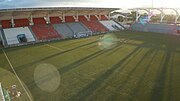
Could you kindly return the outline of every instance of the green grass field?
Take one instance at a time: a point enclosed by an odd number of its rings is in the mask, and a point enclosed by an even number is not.
[[[4,49],[20,79],[24,82],[24,87],[25,85],[30,92],[28,93],[33,96],[34,101],[180,101],[180,54],[180,37],[160,34],[156,33],[149,33],[137,32],[123,31],[112,33],[119,39],[125,39],[129,41],[127,43],[123,43],[119,42],[114,48],[106,50],[101,50],[98,46],[98,42],[99,36],[95,36],[87,38],[60,41],[19,47]],[[37,66],[45,63],[54,65],[57,69],[61,76],[60,80],[60,84],[57,90],[53,92],[47,92],[40,89],[36,84],[34,80],[34,71]],[[13,73],[4,55],[2,50],[0,50],[0,82],[2,82],[3,86],[8,86],[17,83],[19,88],[22,93],[21,101],[29,101],[25,92],[16,80],[12,80],[7,77],[3,76],[5,71]],[[44,79],[48,81],[50,79]],[[18,101],[20,99],[15,99]]]

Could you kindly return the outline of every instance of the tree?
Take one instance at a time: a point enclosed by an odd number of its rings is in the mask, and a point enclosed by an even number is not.
[[[132,19],[134,22],[136,19],[136,11],[131,11],[131,14],[128,16],[133,18]]]
[[[118,16],[118,20],[119,22],[123,22],[124,20],[125,19],[121,16]]]

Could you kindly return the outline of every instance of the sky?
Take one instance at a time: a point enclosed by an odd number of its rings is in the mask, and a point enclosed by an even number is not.
[[[152,0],[0,0],[0,9],[17,8],[23,8],[40,7],[102,7],[119,8],[126,9],[130,8],[143,7],[151,7],[152,5]],[[167,7],[176,8],[180,8],[180,0],[153,0],[153,7]]]

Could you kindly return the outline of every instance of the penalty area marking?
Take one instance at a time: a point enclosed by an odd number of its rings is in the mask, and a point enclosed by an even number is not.
[[[14,68],[7,55],[5,51],[4,50],[3,48],[2,50],[3,52],[6,58],[6,59],[8,62],[16,77],[20,83],[28,97],[30,101],[33,101],[29,94],[23,85],[23,84],[17,74]]]
[[[57,50],[62,51],[66,51],[62,49],[48,44],[45,44],[45,45]]]

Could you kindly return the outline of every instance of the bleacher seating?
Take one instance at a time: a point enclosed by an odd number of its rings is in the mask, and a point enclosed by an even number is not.
[[[73,16],[65,16],[65,22],[75,22],[75,18],[74,20]]]
[[[7,45],[11,45],[18,44],[20,43],[17,37],[17,36],[21,34],[25,34],[27,41],[27,42],[31,42],[35,41],[35,39],[31,32],[30,31],[28,27],[19,27],[17,28],[13,28],[3,29],[4,33],[7,43]]]
[[[74,17],[72,16],[65,16],[65,23],[62,23],[62,19],[58,17],[50,17],[49,20],[50,20],[50,24],[47,24],[46,19],[42,17],[38,18],[33,18],[34,25],[30,27],[30,23],[28,19],[27,18],[19,19],[14,19],[14,27],[16,28],[12,28],[11,21],[12,20],[3,20],[1,21],[2,27],[2,34],[3,36],[1,40],[0,38],[1,43],[3,38],[3,45],[5,46],[9,45],[13,45],[22,43],[26,43],[26,41],[21,41],[21,35],[24,35],[26,39],[27,37],[27,42],[32,42],[38,40],[46,40],[57,39],[64,38],[62,39],[68,38],[72,38],[78,35],[82,35],[90,32],[91,34],[94,33],[102,33],[110,31],[113,31],[121,28],[122,27],[115,22],[111,20],[109,22],[107,16],[103,15],[101,15],[101,21],[98,20],[97,16],[93,15],[90,15],[90,21],[88,21],[87,17],[83,15],[80,15],[78,16],[79,22],[76,22]]]
[[[74,35],[73,31],[64,23],[60,23],[62,24],[55,24],[53,25],[57,32],[61,35],[62,35],[63,40],[64,39],[68,38],[72,38]]]
[[[108,19],[105,15],[101,15],[101,20],[108,20]]]
[[[100,22],[96,21],[84,21],[82,22],[86,27],[87,25],[87,29],[88,27],[93,33],[100,32],[106,32],[109,30],[103,26]]]
[[[69,29],[73,29],[71,30],[76,34],[78,34],[80,32],[84,32],[85,33],[89,31],[88,28],[84,27],[81,23],[77,22],[73,22],[75,23],[65,23],[71,28]]]
[[[15,27],[22,27],[29,26],[29,20],[27,19],[14,19]]]
[[[38,40],[44,40],[57,39],[62,37],[58,34],[58,33],[54,28],[52,25],[35,25],[31,27],[33,32],[34,32]]]
[[[94,15],[90,15],[90,21],[98,21],[98,18]]]
[[[50,20],[51,24],[58,24],[62,22],[60,18],[58,17],[50,17]]]
[[[82,15],[83,16],[78,16],[79,22],[83,21],[87,21],[86,17]]]
[[[101,23],[110,30],[112,31],[119,30],[123,29],[121,26],[112,20],[104,20],[99,22]]]
[[[33,18],[33,21],[35,25],[40,24],[44,24],[45,26],[46,22],[44,18]]]
[[[3,28],[11,28],[11,21],[9,20],[3,20],[1,21],[2,27]]]

